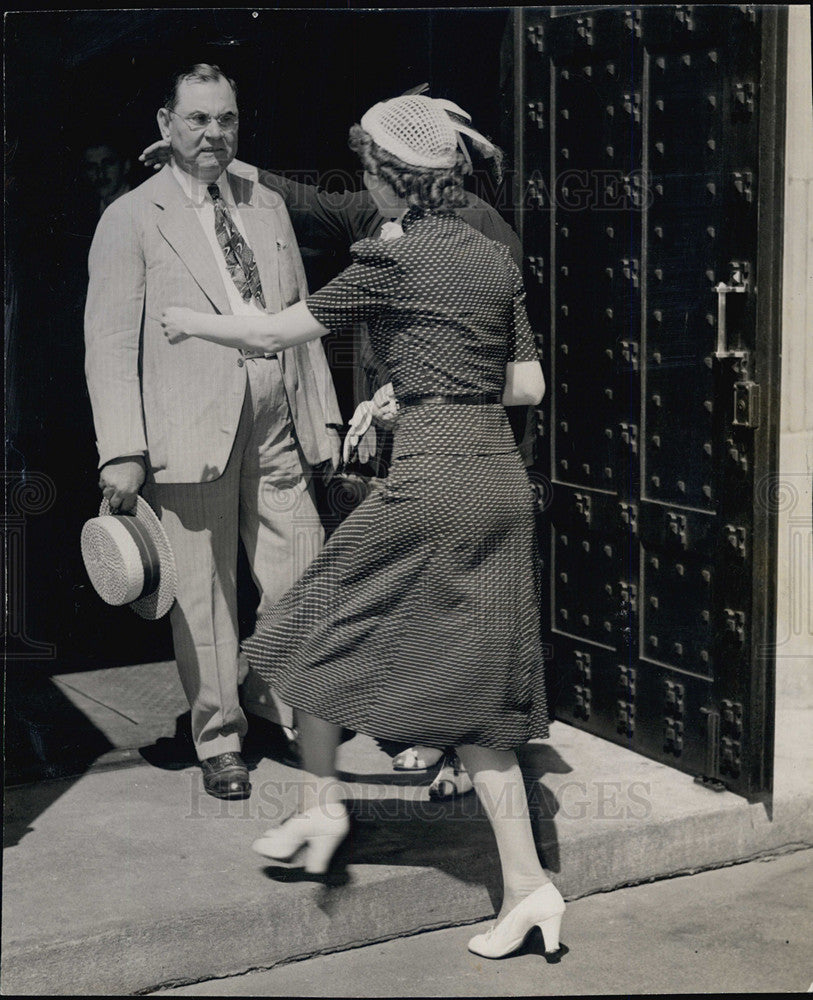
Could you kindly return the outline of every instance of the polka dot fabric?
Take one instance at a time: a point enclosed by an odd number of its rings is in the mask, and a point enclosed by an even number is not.
[[[288,703],[330,721],[376,737],[440,747],[468,742],[506,750],[548,733],[540,627],[540,580],[530,488],[503,406],[432,403],[400,409],[389,474],[336,531],[302,578],[265,617],[243,647],[250,661]],[[312,313],[328,328],[366,320],[372,346],[390,372],[397,398],[417,394],[464,394],[502,392],[506,362],[537,358],[525,310],[521,279],[507,251],[452,214],[411,211],[404,220],[404,236],[394,241],[363,240],[353,247],[353,265],[308,300]]]

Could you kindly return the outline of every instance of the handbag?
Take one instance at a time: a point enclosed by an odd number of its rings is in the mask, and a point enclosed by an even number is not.
[[[373,456],[367,463],[361,463],[354,458],[347,462],[342,460],[332,475],[324,480],[322,502],[320,506],[320,512],[328,534],[337,528],[385,479],[387,471],[386,464],[377,456]]]

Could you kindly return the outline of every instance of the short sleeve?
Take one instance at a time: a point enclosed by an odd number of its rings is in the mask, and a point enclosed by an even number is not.
[[[514,283],[511,322],[509,333],[508,362],[515,362],[538,361],[538,356],[534,335],[529,322],[525,305],[526,295],[521,275],[514,265],[513,270]]]
[[[377,239],[365,239],[351,246],[352,264],[332,280],[308,298],[307,304],[314,317],[328,329],[343,328],[374,319],[392,299],[396,292],[401,279],[401,268],[386,243]]]

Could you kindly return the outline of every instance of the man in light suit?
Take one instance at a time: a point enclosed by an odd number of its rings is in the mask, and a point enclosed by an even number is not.
[[[288,214],[280,194],[228,169],[237,152],[238,116],[235,85],[215,66],[199,64],[178,76],[157,122],[172,151],[171,161],[158,174],[116,201],[102,214],[89,256],[90,281],[85,315],[86,369],[99,451],[100,485],[114,512],[130,511],[140,489],[159,515],[175,554],[179,584],[171,621],[178,671],[191,708],[192,733],[207,793],[224,798],[245,798],[251,793],[248,772],[239,751],[247,726],[237,689],[245,679],[245,663],[238,655],[236,580],[238,533],[242,537],[261,597],[260,611],[274,603],[298,578],[321,547],[323,531],[314,502],[311,467],[338,460],[340,413],[321,343],[306,345],[271,356],[254,356],[193,339],[179,349],[168,344],[158,320],[170,304],[219,313],[276,312],[306,295],[305,275]]]

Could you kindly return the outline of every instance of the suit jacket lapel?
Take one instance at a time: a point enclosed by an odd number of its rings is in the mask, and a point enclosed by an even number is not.
[[[185,196],[167,165],[158,176],[159,184],[154,200],[163,210],[158,219],[157,224],[159,230],[187,267],[191,274],[218,312],[228,315],[231,311],[221,275],[213,256],[211,247],[193,205]]]

